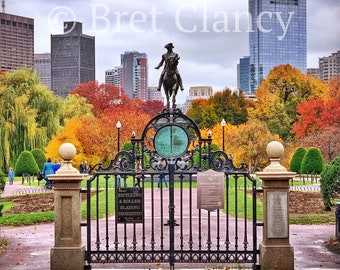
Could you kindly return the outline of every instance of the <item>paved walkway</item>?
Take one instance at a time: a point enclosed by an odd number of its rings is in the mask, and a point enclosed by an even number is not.
[[[0,238],[5,238],[9,243],[7,250],[0,257],[0,270],[19,270],[50,269],[50,251],[54,244],[54,223],[43,224],[30,226],[16,227],[0,227]],[[340,269],[340,256],[328,251],[323,243],[335,235],[335,225],[310,225],[312,226],[290,225],[290,244],[294,247],[295,261],[295,269]],[[8,195],[23,187],[16,184],[12,186],[7,186],[4,194]],[[167,265],[162,266],[156,265],[152,265],[146,269],[166,269]],[[126,265],[128,269],[140,268],[140,265]],[[93,265],[93,268],[98,267],[104,267],[100,265]],[[82,236],[85,240],[85,229]],[[190,266],[192,270],[196,266]],[[198,267],[205,267],[203,265]]]
[[[320,184],[315,184],[311,185],[307,185],[295,186],[290,186],[290,190],[292,191],[296,191],[313,192],[320,192]]]
[[[25,186],[21,185],[21,182],[17,181],[15,181],[12,186],[8,184],[10,183],[6,182],[5,190],[1,195],[1,197],[3,197],[15,195],[22,195],[36,193],[47,192],[51,192],[48,190],[46,190],[44,186],[45,182],[46,181],[41,181],[40,186]]]

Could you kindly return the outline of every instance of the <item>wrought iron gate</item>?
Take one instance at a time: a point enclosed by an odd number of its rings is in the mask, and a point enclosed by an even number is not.
[[[257,234],[256,207],[256,180],[252,178],[244,167],[235,168],[231,160],[223,151],[211,151],[211,136],[206,139],[202,138],[195,123],[179,111],[166,111],[151,120],[145,128],[141,138],[136,140],[134,133],[131,140],[132,146],[131,151],[122,151],[106,166],[100,165],[87,181],[87,189],[82,191],[87,194],[87,220],[82,225],[87,229],[86,263],[85,268],[90,269],[93,264],[129,264],[132,269],[132,264],[163,266],[173,269],[184,264],[206,266],[239,264],[248,265],[255,269],[258,261]],[[197,175],[209,169],[224,173],[223,188],[223,208],[209,211],[198,207]],[[167,127],[165,134],[170,135],[170,147],[177,143],[176,149],[169,150],[167,145],[155,145],[157,139],[165,139],[157,133]],[[176,134],[182,136],[173,126],[183,129],[188,137],[188,145],[182,149],[181,142],[177,142]],[[141,172],[135,169],[136,161],[140,161],[142,166]],[[142,179],[139,187],[137,179],[140,175]],[[165,160],[165,164],[160,164],[161,159]]]

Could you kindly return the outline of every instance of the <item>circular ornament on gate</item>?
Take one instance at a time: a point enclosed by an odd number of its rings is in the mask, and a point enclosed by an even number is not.
[[[181,127],[176,125],[168,125],[159,129],[156,133],[154,139],[154,144],[156,152],[163,157],[168,158],[174,158],[178,157],[182,155],[187,151],[189,144],[189,139],[188,135],[185,130]]]

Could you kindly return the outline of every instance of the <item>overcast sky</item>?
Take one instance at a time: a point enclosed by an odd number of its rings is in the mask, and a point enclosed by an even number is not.
[[[63,34],[63,21],[71,21],[75,20],[83,23],[83,33],[95,37],[96,47],[96,79],[100,82],[104,82],[104,75],[106,70],[120,65],[120,55],[127,51],[137,51],[147,53],[148,57],[149,77],[149,86],[156,86],[161,70],[154,69],[161,59],[161,55],[165,52],[164,45],[170,42],[174,44],[174,51],[180,55],[179,69],[186,90],[178,96],[180,102],[184,101],[190,86],[211,85],[216,92],[227,87],[235,89],[237,85],[237,64],[240,58],[249,55],[248,48],[248,19],[242,14],[248,12],[248,0],[132,0],[59,0],[6,0],[6,13],[35,18],[35,53],[41,53],[50,52],[50,34]],[[318,57],[327,56],[340,49],[340,0],[307,0],[307,67],[318,67]]]

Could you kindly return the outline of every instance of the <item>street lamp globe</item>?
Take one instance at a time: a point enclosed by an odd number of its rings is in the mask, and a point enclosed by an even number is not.
[[[122,125],[120,121],[117,121],[116,126],[117,129],[120,129]]]
[[[221,122],[222,130],[222,149],[224,153],[225,149],[225,142],[224,144],[225,138],[225,129],[224,131],[226,124],[226,122],[224,118],[223,118]]]
[[[224,127],[226,126],[226,122],[224,118],[223,118],[221,122],[221,126]]]

